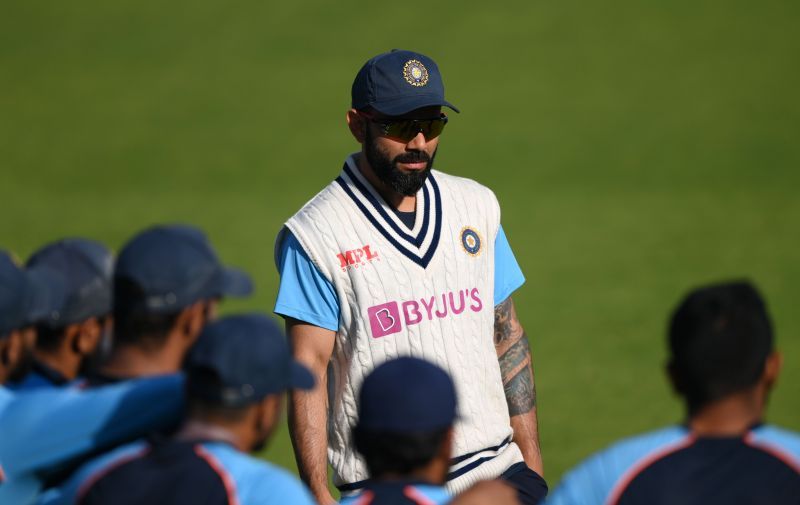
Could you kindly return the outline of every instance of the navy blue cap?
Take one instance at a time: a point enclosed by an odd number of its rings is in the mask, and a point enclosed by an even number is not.
[[[384,363],[374,369],[365,379],[360,391],[358,429],[374,432],[390,432],[394,433],[425,432],[446,428],[452,425],[457,417],[457,403],[455,387],[450,377],[444,370],[429,362],[414,357],[401,357]]]
[[[36,323],[47,317],[52,313],[61,309],[64,302],[64,283],[59,274],[45,267],[40,268],[22,269],[16,264],[8,253],[0,250],[0,337],[7,336],[11,331],[18,330]]]
[[[359,110],[369,106],[388,116],[398,116],[423,107],[434,106],[447,106],[456,112],[460,111],[444,98],[444,86],[438,67],[434,61],[426,56],[415,52],[395,49],[389,52],[378,55],[367,61],[357,74],[352,86],[352,107]]]
[[[27,268],[47,267],[59,273],[65,282],[65,301],[60,310],[51,312],[52,313],[40,323],[55,328],[82,322],[92,317],[100,317],[110,314],[112,310],[112,276],[114,259],[111,251],[101,243],[92,240],[80,238],[68,238],[46,245],[34,253],[27,262]]]
[[[254,313],[225,317],[206,326],[188,355],[185,366],[189,379],[189,387],[191,391],[219,404],[229,406],[242,406],[259,401],[269,394],[277,393],[290,389],[311,389],[314,385],[314,378],[308,369],[293,359],[283,331],[275,322],[265,315]]]
[[[226,296],[246,296],[253,292],[253,285],[249,275],[240,270],[223,266],[204,233],[196,228],[184,225],[163,225],[150,228],[138,234],[123,247],[116,262],[114,274],[115,284],[121,281],[134,284],[140,292],[134,295],[126,291],[125,299],[114,301],[133,309],[139,308],[154,313],[167,313],[179,311],[197,301]],[[115,297],[121,292],[115,289]]]

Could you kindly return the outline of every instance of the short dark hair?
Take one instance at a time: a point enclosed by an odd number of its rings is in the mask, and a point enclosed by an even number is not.
[[[140,285],[134,281],[126,278],[114,278],[114,339],[115,345],[134,345],[157,349],[163,346],[167,336],[178,318],[180,311],[167,313],[154,313],[143,309],[140,302],[145,296],[144,291]]]
[[[690,413],[732,394],[749,389],[756,384],[763,373],[766,359],[773,350],[773,330],[765,304],[757,289],[748,281],[734,281],[706,286],[694,290],[688,294],[674,311],[669,326],[670,363],[678,390],[688,403]]]
[[[44,351],[56,351],[62,343],[64,339],[66,331],[66,327],[59,327],[55,328],[45,324],[36,325],[37,336],[35,348]]]
[[[354,444],[359,453],[363,456],[371,478],[379,478],[388,474],[406,475],[430,463],[441,449],[442,444],[450,427],[435,431],[419,433],[415,432],[406,433],[378,432],[367,431],[356,427],[353,431]]]

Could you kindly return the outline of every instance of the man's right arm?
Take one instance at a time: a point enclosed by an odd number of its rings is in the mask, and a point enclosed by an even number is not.
[[[300,476],[320,504],[327,505],[336,503],[328,488],[327,461],[327,432],[328,410],[327,387],[327,369],[333,350],[336,332],[290,318],[286,318],[286,328],[295,359],[309,368],[316,379],[316,387],[309,391],[295,391],[290,394],[289,407],[289,429]]]

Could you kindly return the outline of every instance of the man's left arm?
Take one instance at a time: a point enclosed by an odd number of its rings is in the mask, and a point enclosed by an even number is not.
[[[536,403],[536,393],[530,347],[527,336],[517,317],[513,301],[510,296],[495,307],[494,332],[494,342],[500,366],[503,384],[513,431],[513,440],[520,448],[527,466],[539,474],[543,476],[543,466],[539,442]]]

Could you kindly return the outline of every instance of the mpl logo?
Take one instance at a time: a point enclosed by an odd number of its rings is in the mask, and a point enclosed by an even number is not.
[[[380,260],[379,255],[377,251],[372,251],[370,245],[365,245],[360,248],[346,251],[337,255],[342,271],[347,271],[353,268],[356,268],[374,260]]]
[[[378,338],[397,333],[403,329],[403,323],[407,327],[420,323],[425,320],[439,319],[458,316],[468,309],[472,312],[480,312],[484,307],[478,288],[473,288],[444,293],[438,296],[425,297],[418,300],[410,300],[401,302],[393,301],[369,307],[367,311],[373,338]]]

